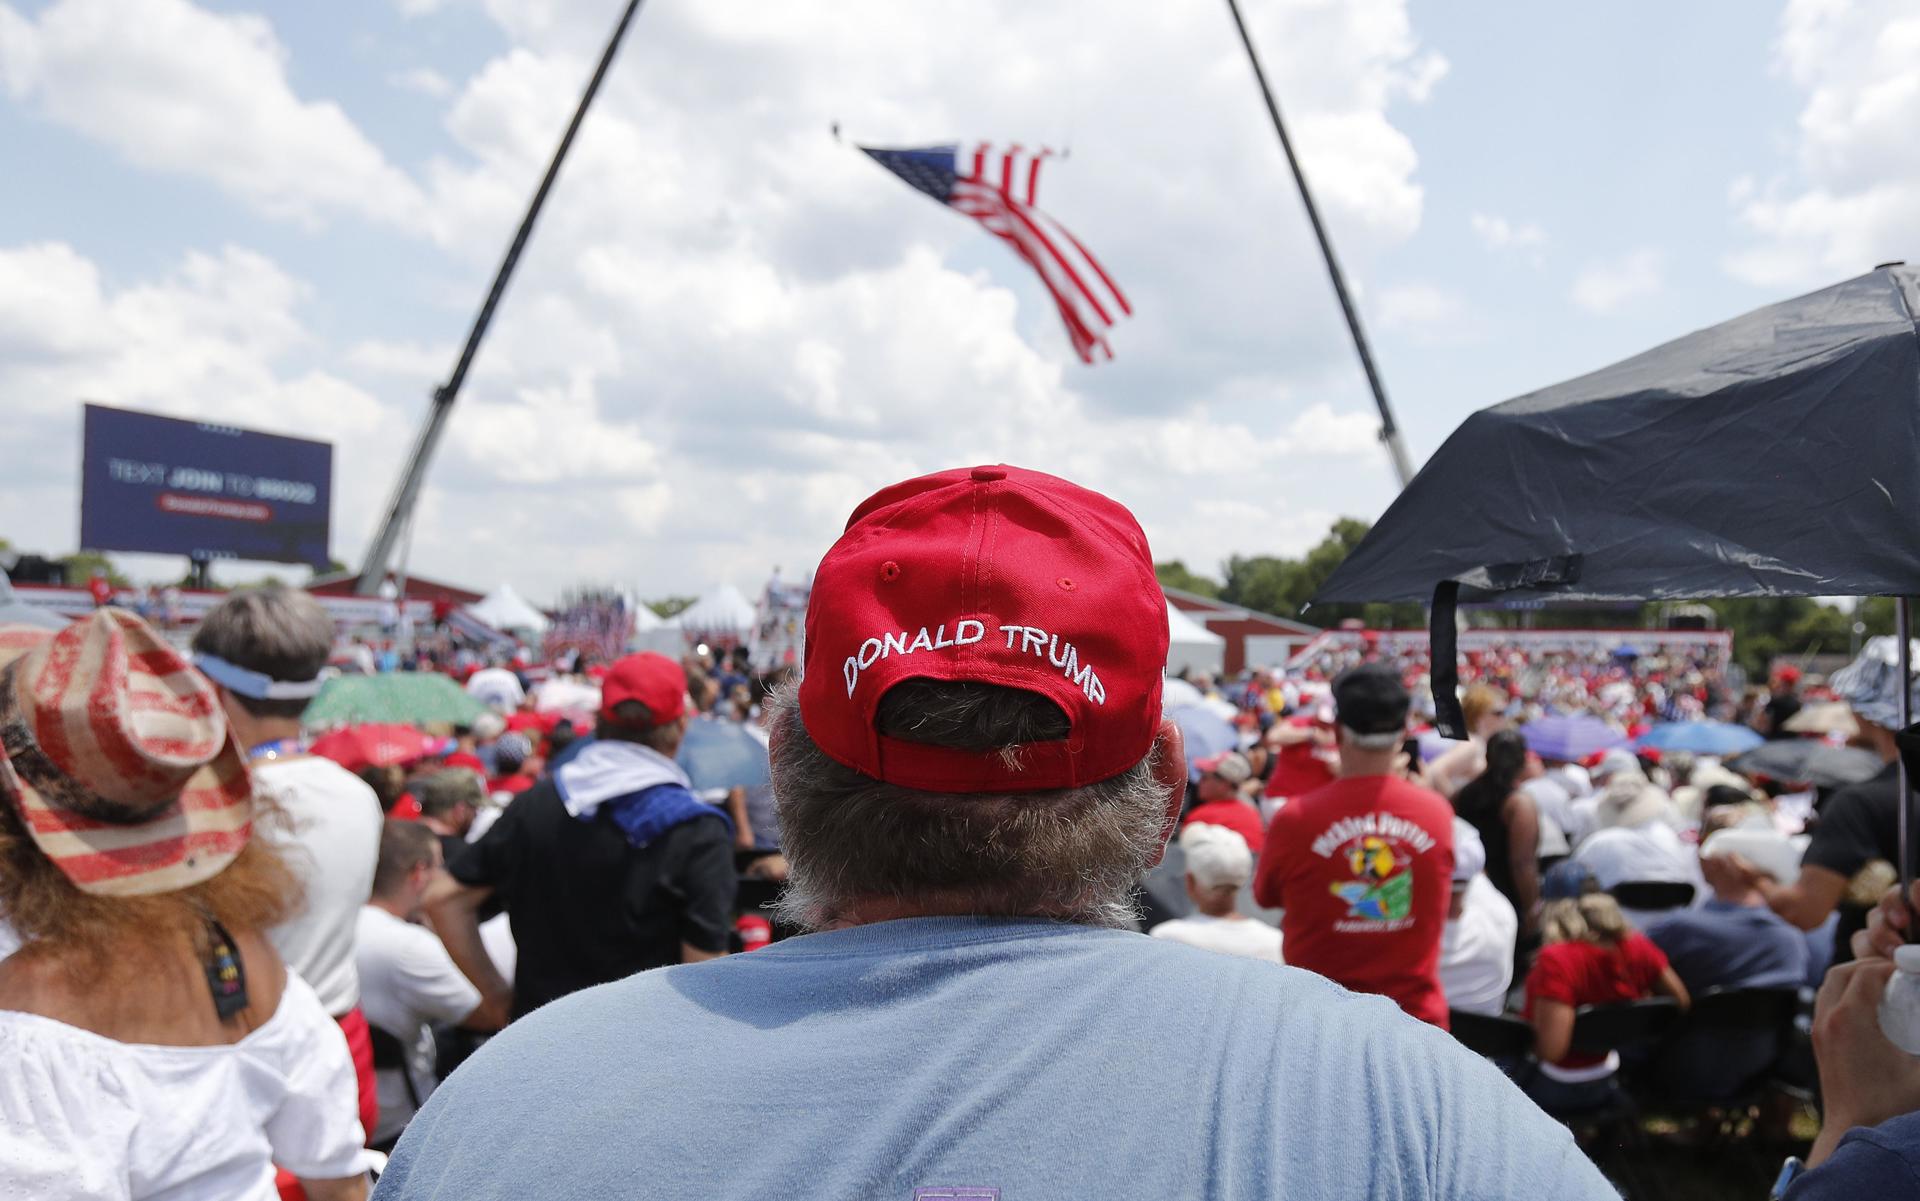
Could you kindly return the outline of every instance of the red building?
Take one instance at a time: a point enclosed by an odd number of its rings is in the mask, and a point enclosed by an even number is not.
[[[474,604],[483,599],[484,594],[454,585],[436,581],[415,575],[408,575],[404,592],[409,600],[422,600],[434,603],[437,607],[456,607]],[[353,596],[360,577],[359,572],[341,572],[314,578],[305,589],[317,596]]]
[[[1224,676],[1233,677],[1249,666],[1271,668],[1283,666],[1292,655],[1322,632],[1318,627],[1245,608],[1172,587],[1163,587],[1168,603],[1225,640],[1222,668]]]

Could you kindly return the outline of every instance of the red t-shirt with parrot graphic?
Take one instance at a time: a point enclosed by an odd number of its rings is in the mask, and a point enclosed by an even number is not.
[[[1411,1015],[1446,1029],[1447,1006],[1436,971],[1449,906],[1453,865],[1452,808],[1442,796],[1393,776],[1342,778],[1288,802],[1271,820],[1256,872],[1254,894],[1260,905],[1284,909],[1282,925],[1287,964],[1317,972],[1352,990],[1389,996]]]

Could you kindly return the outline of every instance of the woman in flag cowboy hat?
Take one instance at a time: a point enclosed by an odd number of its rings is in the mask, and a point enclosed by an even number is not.
[[[212,688],[138,617],[104,607],[59,633],[0,626],[0,918],[21,942],[0,969],[0,1194],[40,1197],[271,1199],[277,1162],[298,1177],[313,1201],[364,1197],[366,1186],[350,1059],[344,1038],[303,980],[287,971],[262,932],[299,904],[298,886],[272,848],[251,838],[256,806],[248,773]]]

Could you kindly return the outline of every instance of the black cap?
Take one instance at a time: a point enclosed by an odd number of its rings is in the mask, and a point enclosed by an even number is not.
[[[1369,663],[1349,669],[1334,680],[1332,691],[1338,724],[1361,735],[1396,733],[1404,730],[1410,705],[1410,696],[1396,672],[1383,664]]]

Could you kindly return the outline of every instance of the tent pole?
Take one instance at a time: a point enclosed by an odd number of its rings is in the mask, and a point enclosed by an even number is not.
[[[1278,106],[1236,0],[1227,0],[1229,10],[1249,59],[1279,141],[1294,178],[1354,346],[1380,416],[1379,439],[1387,449],[1399,485],[1404,490],[1415,474],[1401,433],[1392,412],[1356,308],[1351,299],[1339,262],[1306,180]]]
[[[1896,755],[1900,802],[1897,809],[1898,864],[1900,881],[1900,897],[1903,904],[1912,907],[1913,866],[1910,839],[1910,813],[1913,802],[1913,794],[1904,755]],[[1896,636],[1898,640],[1899,691],[1897,705],[1898,719],[1903,732],[1912,724],[1911,701],[1911,640],[1912,636],[1911,599],[1904,594],[1896,599]]]
[[[355,589],[356,595],[374,596],[385,578],[401,531],[410,523],[428,467],[465,379],[570,148],[626,34],[643,0],[628,0],[494,278],[448,381],[434,390],[428,416],[417,437],[393,495],[370,544]]]

